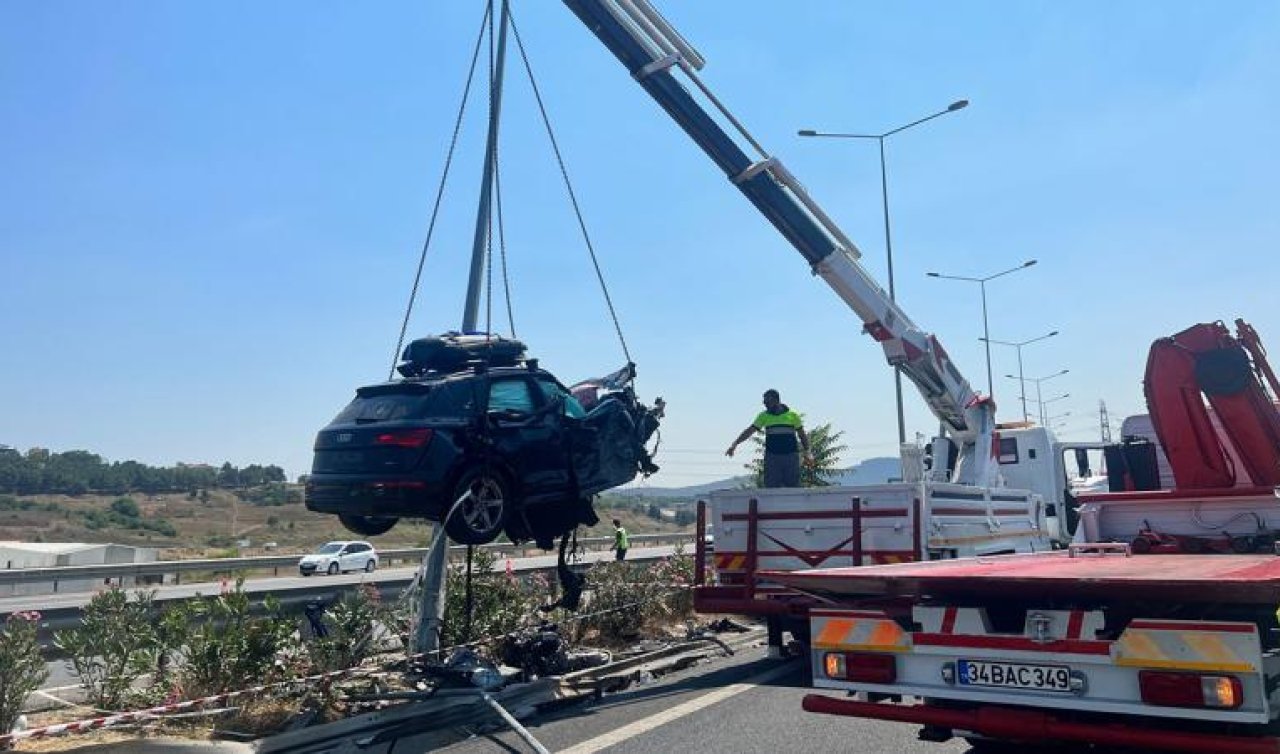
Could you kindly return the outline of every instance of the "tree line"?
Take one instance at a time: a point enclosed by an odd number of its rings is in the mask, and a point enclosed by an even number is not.
[[[61,494],[74,495],[91,493],[106,494],[185,492],[218,488],[241,489],[288,481],[280,466],[252,464],[240,469],[226,462],[220,467],[205,465],[179,465],[172,467],[154,467],[134,461],[108,462],[96,454],[81,449],[59,453],[40,448],[32,448],[25,452],[0,446],[0,493],[23,495],[42,494]]]

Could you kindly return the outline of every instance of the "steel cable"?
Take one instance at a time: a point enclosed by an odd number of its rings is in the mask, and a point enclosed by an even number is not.
[[[573,210],[586,245],[612,321],[627,363],[633,363],[612,298],[605,280],[564,160],[556,138],[528,56],[513,15],[509,10],[508,19],[546,131],[560,170]]]
[[[431,243],[447,181],[449,175],[475,72],[482,43],[491,18],[491,5],[487,5],[473,51],[470,69],[466,79],[445,162],[433,205],[428,227],[415,274],[410,295],[391,362],[388,379],[394,378],[396,364],[399,359],[410,319],[419,289],[426,256]]]

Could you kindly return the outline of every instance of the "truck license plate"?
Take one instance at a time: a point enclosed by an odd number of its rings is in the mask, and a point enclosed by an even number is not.
[[[1067,666],[1043,665],[982,661],[958,660],[957,677],[959,685],[993,687],[1058,692],[1070,692],[1070,672]]]

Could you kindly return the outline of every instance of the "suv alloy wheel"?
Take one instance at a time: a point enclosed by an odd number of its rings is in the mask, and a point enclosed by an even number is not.
[[[444,527],[448,536],[458,543],[466,545],[481,545],[493,541],[503,530],[512,500],[509,484],[503,475],[496,470],[484,467],[474,467],[463,474],[455,488],[453,510],[444,512],[448,517]]]

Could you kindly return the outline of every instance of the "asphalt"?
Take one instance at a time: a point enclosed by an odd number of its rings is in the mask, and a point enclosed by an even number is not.
[[[784,662],[765,659],[763,649],[751,648],[725,659],[677,673],[585,705],[580,705],[529,723],[528,730],[547,750],[572,754],[701,751],[771,754],[778,752],[893,752],[897,754],[957,754],[970,750],[965,742],[957,740],[942,744],[919,742],[912,726],[809,714],[800,709],[801,698],[807,693],[805,671],[799,661]],[[530,747],[511,731],[477,736],[441,750],[450,754],[510,754],[530,751]]]

